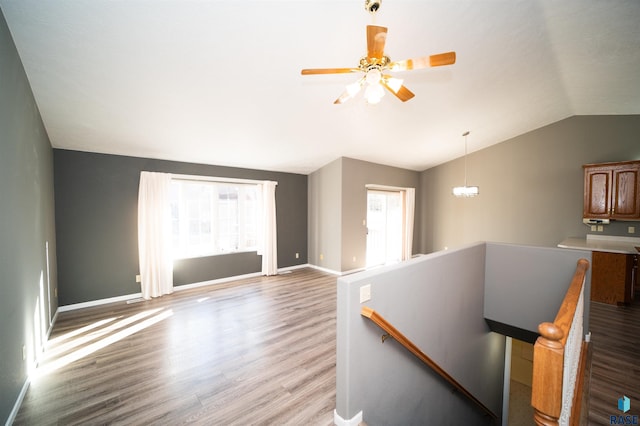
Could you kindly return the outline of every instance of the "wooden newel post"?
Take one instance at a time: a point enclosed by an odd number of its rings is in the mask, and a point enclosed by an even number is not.
[[[557,426],[562,407],[563,373],[564,347],[561,341],[565,333],[553,323],[546,322],[539,325],[538,330],[540,335],[534,346],[534,355],[531,405],[534,409],[534,420],[537,425],[550,426]]]

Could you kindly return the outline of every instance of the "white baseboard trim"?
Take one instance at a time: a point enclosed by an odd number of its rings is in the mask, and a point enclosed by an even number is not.
[[[11,426],[15,420],[24,398],[30,385],[30,380],[27,378],[20,392],[12,410],[4,426]]]
[[[261,272],[255,272],[257,273],[252,273],[212,280],[177,286],[174,287],[174,291],[180,291],[212,285],[238,280],[249,278],[253,278],[261,276]]]
[[[174,291],[178,291],[196,288],[211,285],[219,284],[227,282],[250,278],[253,278],[262,276],[261,272],[255,272],[257,273],[252,273],[223,278],[195,283],[182,285],[174,287]],[[304,264],[300,265],[296,265],[288,267],[280,268],[278,270],[278,274],[284,273],[298,269],[309,267],[309,264]]]
[[[278,269],[278,273],[280,273],[292,271],[294,270],[307,268],[311,267],[311,265],[307,263],[305,264],[295,265]]]
[[[363,420],[363,415],[362,410],[358,413],[352,418],[347,420],[342,418],[337,412],[338,411],[334,409],[334,424],[337,426],[358,426]]]
[[[46,336],[45,342],[48,342],[50,335],[57,320],[58,315],[59,311],[59,307],[55,312],[52,319],[51,320]]]
[[[140,292],[135,294],[125,295],[92,301],[60,306],[59,305],[58,312],[64,312],[74,310],[106,304],[134,299],[143,297]]]
[[[19,394],[12,410],[6,422],[5,426],[11,426],[14,422],[21,405],[30,385],[30,379],[31,378],[27,377]],[[44,344],[42,348],[36,348],[36,350],[41,352],[45,350],[49,340],[52,331],[57,320],[58,314],[61,308],[57,308],[52,318],[46,333]],[[33,368],[29,367],[28,366],[27,370],[35,370],[38,364],[37,358],[36,356],[36,360],[33,360]]]
[[[341,272],[326,268],[317,265],[311,264],[307,265],[311,268],[327,273],[339,276],[343,274]]]
[[[319,266],[317,265],[309,264],[305,266],[324,272],[339,276],[343,276],[365,271],[372,268],[369,268],[363,267],[345,271],[337,271]]]
[[[136,293],[127,295],[120,296],[92,301],[73,304],[69,305],[59,306],[56,312],[56,317],[58,312],[62,312],[97,306],[122,301],[127,301],[133,299],[137,299],[142,297],[142,293]],[[177,286],[174,287],[174,291],[180,291],[211,285],[219,284],[227,282],[249,278],[260,277],[261,273],[257,271],[256,273],[252,273],[229,277],[183,285]],[[308,267],[312,266],[308,264],[302,264],[278,269],[278,273],[280,273]]]
[[[348,275],[360,272],[367,270],[367,268],[363,267],[362,268],[358,268],[350,270],[344,271],[339,274],[343,275],[341,276]]]

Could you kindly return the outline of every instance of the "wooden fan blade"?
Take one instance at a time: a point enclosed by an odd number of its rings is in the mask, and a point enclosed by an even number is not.
[[[384,76],[387,78],[382,79],[381,82],[385,88],[386,88],[392,93],[399,99],[403,102],[405,102],[409,100],[415,96],[406,86],[402,85],[402,80],[393,78],[388,76]]]
[[[347,86],[345,91],[334,101],[334,104],[341,104],[346,102],[356,96],[360,92],[365,81],[362,77],[360,80]]]
[[[455,63],[456,59],[456,53],[452,51],[453,52],[449,52],[433,55],[429,57],[430,66],[433,67],[438,66],[451,65]]]
[[[393,71],[401,71],[410,70],[454,64],[456,59],[456,55],[455,52],[448,52],[446,53],[438,54],[427,57],[423,57],[404,60],[393,62],[389,65],[389,69]]]
[[[403,85],[397,92],[391,92],[393,93],[403,102],[405,102],[409,100],[415,96],[416,95]]]
[[[301,72],[302,75],[331,74],[336,74],[347,73],[358,72],[361,70],[357,68],[326,68],[322,69],[303,69]]]
[[[429,57],[420,57],[422,58],[417,58],[398,61],[393,62],[389,65],[389,69],[393,71],[402,71],[425,68],[429,66]]]
[[[384,49],[386,41],[387,32],[387,28],[385,27],[371,25],[367,25],[367,54],[368,58],[381,59],[384,53]]]

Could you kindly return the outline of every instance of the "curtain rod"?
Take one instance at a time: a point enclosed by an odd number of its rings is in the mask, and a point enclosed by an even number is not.
[[[269,180],[257,180],[233,178],[219,177],[197,175],[175,174],[170,174],[172,179],[179,180],[202,181],[217,182],[228,183],[251,184],[260,184],[265,182],[269,182]],[[278,183],[276,180],[275,182],[276,186]]]
[[[408,189],[414,189],[416,188],[408,187],[400,187],[384,185],[372,184],[365,184],[366,189],[383,191],[398,192],[405,191]]]

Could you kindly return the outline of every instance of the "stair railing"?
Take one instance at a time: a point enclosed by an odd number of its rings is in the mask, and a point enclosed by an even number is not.
[[[583,339],[583,311],[585,302],[584,285],[589,263],[586,259],[580,259],[568,290],[553,323],[541,323],[538,328],[540,334],[534,346],[532,393],[531,404],[534,409],[534,422],[538,425],[552,426],[559,425],[576,425],[580,422],[584,367],[586,363],[587,344]]]
[[[361,315],[369,319],[388,334],[382,336],[382,342],[389,336],[393,338],[444,379],[453,386],[454,390],[460,393],[473,402],[495,421],[497,419],[497,415],[449,374],[440,366],[423,352],[409,339],[399,331],[383,317],[374,310],[364,305],[361,309]]]

